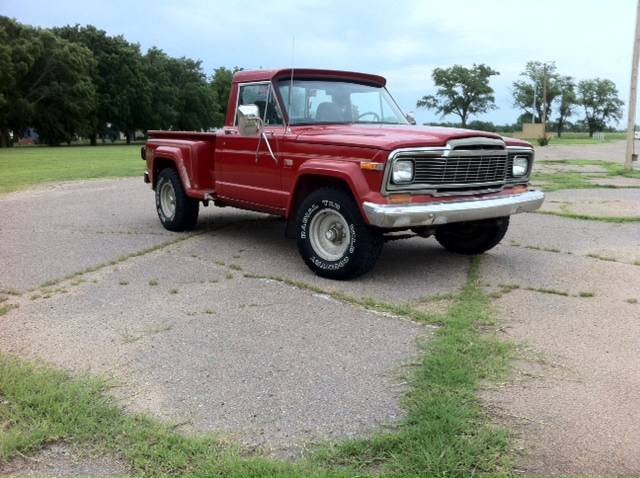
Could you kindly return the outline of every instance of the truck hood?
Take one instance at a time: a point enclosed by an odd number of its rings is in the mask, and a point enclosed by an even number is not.
[[[391,151],[402,148],[445,146],[449,140],[476,137],[499,139],[512,146],[532,147],[530,143],[510,138],[505,138],[497,134],[466,129],[407,125],[379,125],[345,124],[343,125],[321,125],[293,127],[293,132],[297,134],[296,142],[337,145],[370,148]]]

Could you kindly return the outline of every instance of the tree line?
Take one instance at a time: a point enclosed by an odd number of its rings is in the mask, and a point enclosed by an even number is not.
[[[112,36],[92,26],[69,26],[44,29],[26,25],[0,15],[0,147],[6,147],[28,128],[35,128],[42,142],[55,146],[78,137],[89,138],[93,146],[100,140],[125,134],[128,143],[135,137],[135,132],[153,129],[206,130],[224,125],[233,74],[242,68],[216,68],[209,77],[204,71],[200,62],[185,57],[173,58],[155,46],[142,55],[140,45],[127,42],[122,36]],[[512,83],[513,105],[523,112],[517,123],[551,121],[560,136],[567,126],[582,128],[591,134],[605,130],[609,122],[621,120],[623,104],[613,81],[598,79],[577,81],[571,77],[558,74],[555,63],[530,61],[521,75],[525,78]],[[425,96],[416,103],[419,108],[433,109],[442,116],[458,115],[462,127],[477,127],[492,130],[493,124],[475,121],[469,124],[470,117],[496,109],[494,92],[489,83],[490,78],[500,73],[487,66],[475,64],[469,68],[456,65],[449,68],[434,68],[432,77],[437,88],[436,94]],[[577,112],[578,108],[583,108],[585,118],[569,126],[568,119]]]
[[[227,102],[233,74],[240,69],[217,68],[210,77],[203,70],[201,62],[186,58],[173,58],[155,46],[142,55],[139,44],[131,44],[121,36],[112,36],[92,26],[71,26],[43,29],[22,24],[5,16],[0,16],[0,146],[5,147],[28,128],[35,128],[41,140],[50,145],[58,145],[78,136],[90,139],[92,145],[96,145],[99,139],[125,133],[128,143],[133,139],[136,131],[154,129],[203,130],[223,126],[226,114]]]
[[[553,124],[559,137],[568,125],[573,130],[588,131],[591,138],[595,132],[608,130],[610,122],[618,122],[622,119],[624,102],[618,98],[618,89],[611,80],[598,78],[578,81],[573,77],[559,74],[555,62],[529,61],[521,75],[524,79],[512,82],[513,106],[523,112],[518,121],[519,125],[526,122]],[[474,65],[470,69],[456,64],[449,68],[435,68],[431,76],[438,91],[433,95],[427,95],[417,102],[417,107],[431,109],[444,117],[453,114],[460,118],[462,127],[468,127],[469,117],[496,109],[494,91],[489,84],[490,77],[501,74],[484,64]],[[584,114],[584,118],[572,124],[567,120],[578,112],[580,108]],[[555,113],[555,119],[551,116]]]

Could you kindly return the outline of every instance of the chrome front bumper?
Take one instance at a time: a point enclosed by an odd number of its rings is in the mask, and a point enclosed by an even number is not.
[[[402,228],[427,226],[508,216],[517,213],[536,211],[542,205],[544,198],[544,193],[537,191],[529,191],[525,193],[487,199],[473,199],[422,204],[415,204],[383,205],[367,202],[363,204],[364,213],[371,225],[383,228]]]

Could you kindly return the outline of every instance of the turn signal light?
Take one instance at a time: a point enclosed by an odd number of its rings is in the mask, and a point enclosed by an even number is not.
[[[379,163],[365,162],[361,162],[360,166],[362,170],[381,171],[383,170],[383,164]]]

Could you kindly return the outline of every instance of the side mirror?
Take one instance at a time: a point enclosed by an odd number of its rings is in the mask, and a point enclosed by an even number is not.
[[[411,111],[407,113],[406,118],[411,125],[416,125],[415,114],[413,111]]]
[[[259,107],[251,103],[251,105],[238,105],[238,125],[240,134],[244,136],[248,136],[261,135],[263,131],[263,123],[260,117]]]

